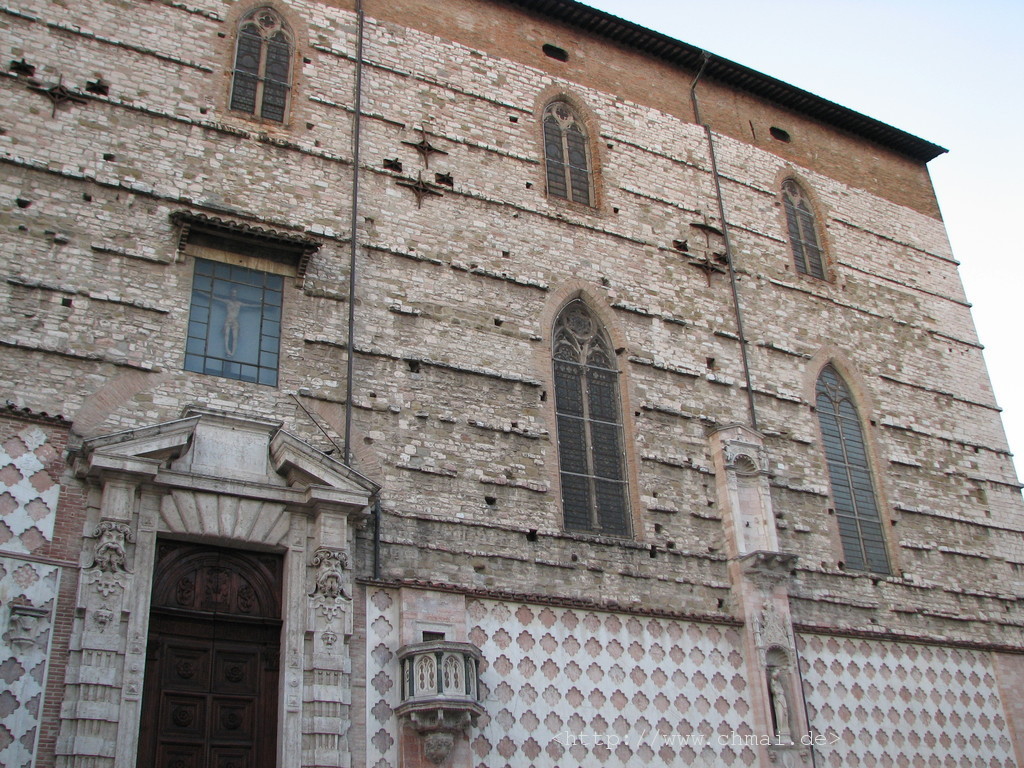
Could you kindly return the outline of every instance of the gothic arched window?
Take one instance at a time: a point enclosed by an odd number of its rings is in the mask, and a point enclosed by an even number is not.
[[[284,122],[290,86],[290,70],[292,47],[290,36],[280,16],[270,8],[261,8],[247,15],[239,25],[236,53],[234,63],[230,108],[276,122]]]
[[[833,499],[845,561],[846,568],[888,574],[890,570],[880,516],[861,423],[849,389],[833,366],[825,366],[818,379],[816,389],[816,402]]]
[[[824,260],[822,250],[818,241],[815,218],[806,195],[797,183],[791,179],[783,182],[782,191],[787,223],[788,233],[795,265],[798,272],[820,279],[825,279]]]
[[[587,137],[581,119],[566,102],[556,101],[547,106],[544,113],[543,125],[548,195],[591,206],[592,193],[591,186],[591,174],[587,144]]]
[[[567,529],[623,536],[630,535],[628,492],[626,480],[624,442],[615,355],[609,339],[595,317],[581,300],[575,300],[566,306],[555,321],[553,346],[555,397],[561,488],[564,524]]]

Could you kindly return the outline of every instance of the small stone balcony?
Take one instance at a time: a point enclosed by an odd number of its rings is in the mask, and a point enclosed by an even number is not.
[[[406,645],[397,650],[401,668],[402,700],[395,713],[407,721],[424,739],[424,753],[435,765],[444,762],[454,745],[456,736],[476,723],[477,719],[484,709],[479,702],[479,668],[482,656],[478,648],[469,643],[440,640]]]

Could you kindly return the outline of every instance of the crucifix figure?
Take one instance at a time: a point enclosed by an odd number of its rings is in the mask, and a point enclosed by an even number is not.
[[[245,302],[238,298],[238,289],[233,287],[230,293],[230,298],[226,299],[213,295],[212,299],[223,304],[225,308],[225,316],[223,334],[225,353],[227,357],[232,357],[236,354],[240,330],[239,317],[242,308],[258,308],[260,304],[252,302]]]

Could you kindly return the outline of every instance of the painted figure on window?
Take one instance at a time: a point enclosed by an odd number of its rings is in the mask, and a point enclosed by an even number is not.
[[[277,383],[283,280],[282,276],[219,262],[196,259],[185,361],[186,370],[272,385]]]
[[[238,299],[238,288],[231,288],[230,299],[224,299],[214,295],[210,298],[214,301],[223,304],[225,309],[225,315],[223,325],[223,334],[225,354],[229,357],[234,357],[236,353],[240,330],[239,316],[243,308],[259,309],[260,305],[254,302],[245,302]]]

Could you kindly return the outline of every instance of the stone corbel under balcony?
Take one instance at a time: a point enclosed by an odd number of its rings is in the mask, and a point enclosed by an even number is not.
[[[485,709],[479,702],[479,667],[482,655],[478,648],[469,643],[448,641],[431,641],[403,646],[398,652],[402,683],[402,703],[395,709],[400,718],[406,719],[424,740],[424,753],[431,762],[438,764],[444,762],[453,749],[457,736],[472,727]]]

